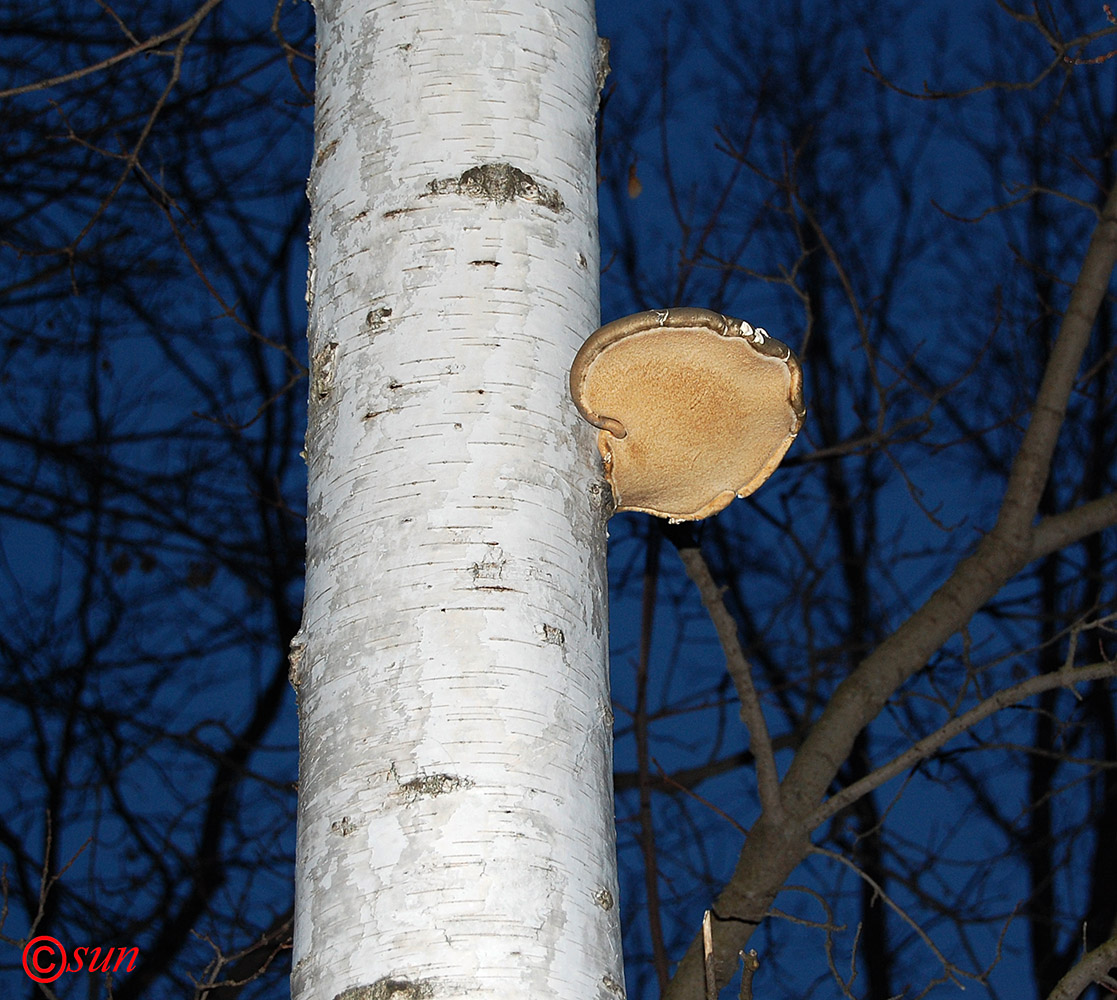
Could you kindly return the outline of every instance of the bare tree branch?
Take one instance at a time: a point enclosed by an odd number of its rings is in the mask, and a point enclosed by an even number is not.
[[[864,795],[926,759],[954,738],[1005,707],[1019,703],[1038,693],[1058,687],[1073,687],[1078,684],[1117,675],[1117,662],[1103,662],[1081,667],[1068,667],[1056,672],[1036,676],[1011,687],[999,690],[974,708],[951,720],[937,731],[918,741],[897,757],[831,796],[807,819],[807,825],[813,829]]]
[[[1060,980],[1048,995],[1047,1000],[1076,1000],[1089,986],[1106,978],[1110,970],[1117,965],[1117,936],[1113,936],[1106,941],[1083,956]],[[1107,989],[1113,990],[1107,985]]]
[[[141,42],[135,42],[131,47],[105,59],[65,74],[43,79],[17,87],[0,90],[0,99],[51,88],[72,82],[102,71],[144,52],[149,51],[175,39],[188,40],[194,33],[209,13],[220,4],[223,0],[207,0],[188,18],[175,27]]]
[[[774,819],[782,819],[784,814],[779,789],[779,780],[771,740],[751,674],[751,667],[745,658],[739,642],[736,623],[726,607],[720,592],[698,547],[693,544],[680,544],[677,550],[687,572],[697,588],[718,634],[726,658],[727,668],[737,690],[741,708],[741,718],[750,733],[750,748],[755,758],[759,796],[765,813]]]

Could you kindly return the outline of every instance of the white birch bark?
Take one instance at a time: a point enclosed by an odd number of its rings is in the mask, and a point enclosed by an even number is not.
[[[603,511],[593,430],[579,418],[565,388],[570,359],[599,321],[594,135],[598,64],[592,0],[318,0],[316,148],[312,174],[308,558],[304,621],[292,651],[292,675],[299,698],[301,748],[293,996],[297,1000],[456,997],[592,998],[622,996],[611,778],[611,715],[607,684]]]

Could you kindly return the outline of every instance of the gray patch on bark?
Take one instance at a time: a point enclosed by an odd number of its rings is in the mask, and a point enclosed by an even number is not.
[[[301,630],[292,639],[289,646],[288,661],[289,666],[288,675],[290,684],[297,694],[301,681],[300,669],[306,650],[306,643]]]
[[[615,723],[615,717],[611,705],[606,702],[602,707],[601,717],[603,728],[609,739],[611,740]]]
[[[472,787],[473,781],[465,777],[444,773],[422,774],[415,778],[404,781],[400,780],[393,763],[389,772],[397,784],[397,793],[403,795],[408,801],[413,802],[421,797],[434,796],[451,793],[460,789]]]
[[[342,819],[331,824],[330,831],[343,837],[351,836],[358,828],[356,824],[347,816],[343,816]]]
[[[591,505],[598,515],[603,525],[615,513],[616,503],[611,488],[606,480],[603,478],[589,483],[588,489]]]
[[[624,997],[625,993],[624,986],[611,976],[607,974],[602,977],[599,993],[599,996],[608,997]]]
[[[333,1000],[426,1000],[434,994],[433,986],[426,980],[412,981],[384,977],[373,984],[351,987],[334,996]]]
[[[401,783],[398,789],[408,798],[413,800],[422,796],[435,796],[449,793],[473,785],[470,780],[459,776],[443,773],[437,773],[423,776]]]
[[[312,397],[322,401],[329,396],[334,381],[336,353],[339,346],[337,342],[330,342],[314,354],[311,367],[311,377]]]
[[[609,59],[611,45],[608,38],[597,37],[597,56],[595,70],[596,91],[599,104],[606,79],[611,69]]]
[[[459,177],[430,181],[427,186],[429,194],[459,194],[484,202],[493,202],[499,205],[515,200],[521,200],[538,204],[557,213],[565,210],[564,202],[557,191],[536,182],[529,174],[507,163],[490,163],[467,169]]]
[[[388,320],[392,315],[392,309],[385,306],[380,306],[369,310],[366,316],[365,325],[374,334],[387,324]]]

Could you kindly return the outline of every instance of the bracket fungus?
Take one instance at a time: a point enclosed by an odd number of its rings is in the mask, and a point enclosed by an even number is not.
[[[599,428],[598,445],[617,510],[643,511],[675,522],[701,519],[721,510],[735,498],[752,494],[776,468],[799,431],[805,414],[800,363],[788,346],[744,322],[702,308],[675,308],[640,313],[605,324],[590,336],[577,353],[570,372],[570,391],[582,416]]]

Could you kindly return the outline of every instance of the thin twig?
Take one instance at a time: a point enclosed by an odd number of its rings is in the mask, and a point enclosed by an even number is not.
[[[808,828],[813,829],[862,797],[931,755],[951,740],[1003,708],[1021,702],[1038,693],[1058,687],[1071,687],[1076,684],[1117,676],[1117,662],[1103,662],[1082,667],[1071,667],[1034,677],[1011,687],[998,691],[967,712],[951,720],[935,732],[913,744],[910,748],[889,762],[831,796],[811,814],[807,821]]]
[[[55,87],[104,70],[141,53],[155,48],[182,35],[191,36],[210,11],[222,2],[222,0],[208,0],[189,18],[173,28],[134,45],[123,51],[91,65],[57,76],[44,79],[18,87],[0,91],[0,98],[4,98]]]
[[[754,949],[750,949],[747,953],[742,950],[739,954],[742,965],[742,972],[739,996],[740,1000],[752,1000],[752,980],[760,965],[757,953]]]
[[[848,867],[872,887],[877,896],[908,925],[932,952],[941,964],[944,971],[953,983],[960,988],[965,989],[958,976],[973,979],[977,978],[949,961],[946,957],[914,919],[907,914],[905,910],[892,900],[880,885],[854,863],[840,854],[817,846],[812,846],[811,852],[830,858]]]

